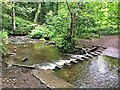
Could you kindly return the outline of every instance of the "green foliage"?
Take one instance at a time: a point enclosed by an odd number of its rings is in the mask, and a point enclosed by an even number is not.
[[[35,27],[35,29],[33,29],[31,33],[28,35],[32,38],[35,39],[39,39],[43,36],[41,35],[44,34],[42,30],[41,29],[43,28],[39,27]]]
[[[6,48],[4,44],[4,42],[8,37],[8,36],[7,32],[4,32],[0,31],[0,53],[1,53],[5,54],[3,55],[8,54],[8,50]]]
[[[17,31],[13,32],[12,27],[12,20],[11,16],[10,16],[6,14],[4,14],[3,21],[3,25],[2,26],[5,31],[8,31],[9,34],[18,35],[25,35],[29,33],[32,29],[32,23],[31,22],[18,17],[16,17],[16,30]]]
[[[18,17],[16,17],[16,31],[13,33],[16,35],[25,35],[29,33],[32,29],[32,23],[31,22]]]
[[[38,11],[41,13],[38,13],[36,20],[37,24],[43,24],[40,26],[37,25],[33,30],[32,23],[32,22],[35,18],[35,14],[36,14],[39,3],[15,3],[16,24],[16,30],[14,33],[12,30],[12,19],[11,15],[12,9],[12,5],[13,4],[4,2],[3,5],[3,28],[4,30],[9,32],[9,34],[19,35],[23,35],[30,34],[28,35],[32,38],[38,39],[41,38],[45,38],[46,40],[50,40],[54,42],[59,49],[64,52],[73,52],[74,50],[75,45],[72,44],[70,40],[70,33],[69,29],[71,24],[71,17],[66,3],[45,2],[42,2],[41,5],[40,12],[38,8]],[[75,33],[73,40],[84,38],[88,39],[91,38],[99,38],[101,34],[102,35],[119,35],[118,28],[118,26],[117,26],[119,22],[118,18],[118,2],[78,2],[68,2],[68,3],[70,6],[71,11],[75,14],[76,18],[75,22],[76,24]],[[80,8],[79,6],[80,4]]]

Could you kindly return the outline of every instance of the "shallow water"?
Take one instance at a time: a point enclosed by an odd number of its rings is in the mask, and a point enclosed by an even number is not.
[[[118,59],[113,58],[105,56],[99,56],[93,59],[91,59],[87,61],[81,62],[78,64],[74,65],[70,68],[65,68],[61,70],[55,71],[55,74],[63,79],[76,86],[76,87],[83,88],[105,88],[114,87],[118,87]]]
[[[38,42],[34,44],[12,44],[6,45],[6,46],[10,52],[15,53],[17,54],[15,55],[12,56],[12,55],[8,57],[6,57],[3,59],[9,62],[9,63],[20,64],[31,65],[35,64],[39,64],[43,63],[56,61],[60,59],[66,58],[66,56],[60,53],[58,49],[56,47],[52,46],[43,45],[45,44],[41,42]],[[23,62],[22,60],[23,58],[26,58],[29,59]]]
[[[118,60],[120,60],[115,58],[109,57],[102,55],[98,56],[88,60],[82,61],[77,64],[72,65],[72,67],[62,69],[54,72],[57,76],[61,78],[75,86],[79,88],[103,88],[118,87]],[[6,45],[10,52],[15,53],[17,54],[12,56],[6,57],[3,59],[7,61],[7,62],[17,64],[31,65],[35,65],[36,67],[40,67],[40,69],[44,69],[45,70],[50,69],[54,69],[55,65],[62,65],[66,62],[70,62],[71,61],[66,59],[69,58],[73,58],[79,56],[77,55],[68,55],[72,57],[68,57],[67,55],[61,54],[59,50],[56,47],[52,46],[48,46],[41,42],[37,42],[33,44],[10,44]],[[28,58],[29,59],[23,62],[22,59],[24,58]]]

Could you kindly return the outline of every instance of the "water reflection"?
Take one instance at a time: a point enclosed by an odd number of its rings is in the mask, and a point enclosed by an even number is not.
[[[57,48],[53,46],[48,46],[43,44],[45,43],[39,42],[32,44],[23,44],[19,45],[19,44],[17,45],[15,44],[11,44],[7,45],[7,49],[8,48],[10,52],[15,53],[17,54],[14,56],[5,57],[4,60],[5,60],[12,63],[22,64],[31,65],[35,64],[39,64],[47,62],[57,61],[58,60],[66,57],[65,55],[61,54]],[[22,58],[28,58],[28,60],[24,62],[22,62]]]

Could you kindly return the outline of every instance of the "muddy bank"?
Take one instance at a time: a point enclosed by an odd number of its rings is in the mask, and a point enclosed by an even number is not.
[[[104,47],[109,47],[118,48],[116,49],[120,48],[120,36],[103,36],[99,39],[86,39],[88,40],[84,39],[80,39],[78,43],[80,45],[92,46],[95,45],[100,45]]]
[[[32,72],[32,69],[26,68],[15,66],[9,67],[11,68],[6,67],[6,64],[4,63],[2,63],[2,88],[43,88],[50,89],[48,87],[34,76],[33,75],[31,72]]]
[[[79,40],[78,45],[83,45],[84,47],[84,45],[89,47],[90,46],[101,45],[99,46],[106,47],[106,50],[103,51],[103,55],[112,56],[110,57],[120,58],[120,54],[119,56],[120,50],[120,36],[103,36],[99,39],[86,39],[88,40],[84,39]]]
[[[29,43],[39,42],[39,39],[32,39],[27,36],[10,36],[7,41],[6,44],[12,43],[10,44],[31,44]]]

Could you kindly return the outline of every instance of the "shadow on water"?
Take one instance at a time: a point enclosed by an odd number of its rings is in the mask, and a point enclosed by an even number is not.
[[[61,54],[57,48],[53,46],[48,46],[43,44],[45,43],[39,42],[38,42],[34,44],[20,44],[22,45],[18,44],[11,44],[7,45],[7,49],[8,48],[10,52],[15,53],[17,54],[15,55],[12,56],[12,55],[8,57],[6,57],[3,59],[11,63],[20,64],[31,65],[35,64],[39,64],[43,63],[50,62],[60,59],[65,58],[63,57],[67,57],[65,55]],[[22,60],[24,59],[22,58],[26,58],[29,59],[24,62]]]
[[[98,56],[98,59],[97,57],[93,59],[86,61],[80,63],[72,66],[72,67],[68,69],[69,68],[65,68],[61,70],[57,71],[55,71],[55,74],[61,78],[62,78],[72,84],[76,86],[76,87],[83,88],[105,88],[114,87],[118,87],[118,59],[113,58],[105,56]]]

